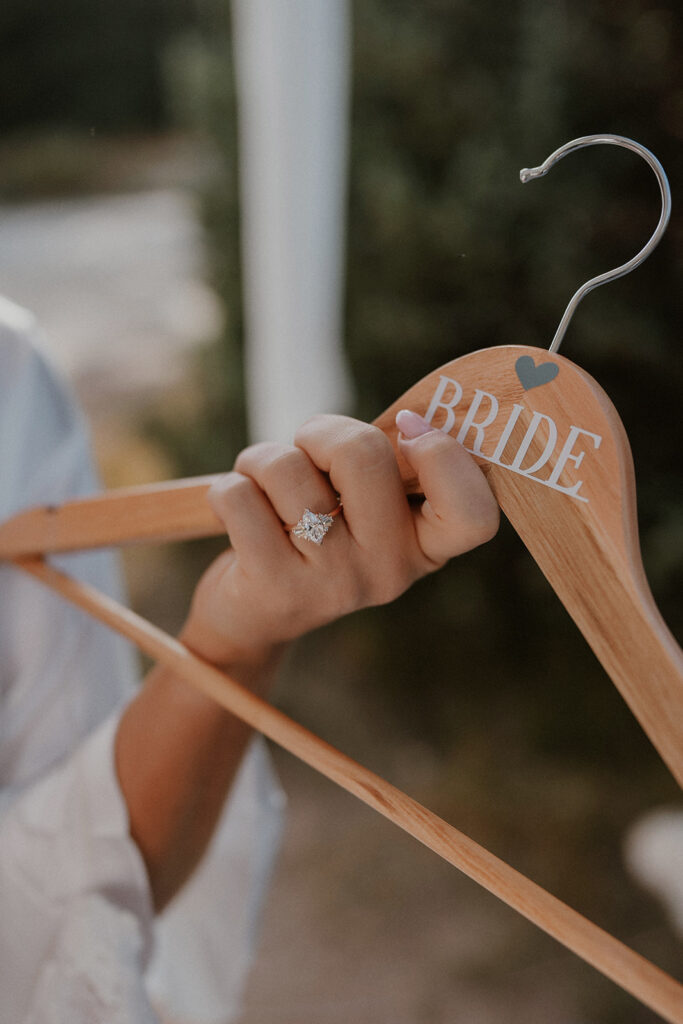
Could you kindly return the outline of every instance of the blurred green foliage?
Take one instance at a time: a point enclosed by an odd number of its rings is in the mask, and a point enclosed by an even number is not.
[[[660,608],[676,636],[683,639],[683,486],[679,413],[683,376],[679,331],[683,234],[676,199],[683,194],[683,83],[680,65],[683,12],[675,0],[577,3],[359,0],[354,9],[354,52],[346,313],[347,350],[356,386],[356,414],[369,421],[427,372],[462,353],[509,342],[547,347],[569,297],[583,281],[629,259],[646,242],[659,216],[659,193],[650,169],[634,155],[607,146],[586,150],[561,162],[546,179],[522,187],[517,174],[574,137],[604,131],[630,136],[652,149],[668,169],[675,211],[663,245],[635,275],[592,293],[576,313],[562,352],[589,371],[611,396],[629,432],[636,464],[642,542],[646,567]],[[311,708],[323,676],[329,705],[345,720],[344,704],[329,689],[351,687],[372,714],[379,704],[395,743],[418,738],[439,750],[444,764],[441,811],[577,904],[588,905],[607,927],[660,934],[652,923],[656,913],[625,879],[618,847],[627,824],[653,803],[676,798],[676,786],[512,529],[505,523],[494,542],[459,559],[393,604],[340,622],[297,648],[282,700],[316,727],[330,725]],[[203,198],[214,280],[228,311],[225,336],[210,356],[208,423],[183,441],[183,472],[216,470],[216,430],[242,444],[241,347],[241,322],[234,86],[224,54],[230,27],[216,4],[210,41],[204,43],[204,126],[221,154],[222,172]],[[647,1022],[651,1016],[609,989],[585,997],[600,1021]],[[671,946],[653,937],[650,954],[675,971]],[[351,749],[359,722],[349,722],[344,740]]]
[[[551,3],[534,0],[501,6],[462,2],[382,3],[356,4],[347,335],[361,417],[370,419],[430,369],[462,353],[493,344],[523,343],[547,346],[570,294],[585,280],[630,258],[648,238],[659,216],[659,195],[651,171],[637,158],[605,146],[566,159],[545,179],[522,187],[518,168],[539,163],[558,145],[580,135],[606,130],[633,137],[655,150],[670,174],[674,196],[683,188],[680,46],[683,17],[677,4]],[[595,697],[606,686],[599,667],[580,653],[580,641],[510,530],[486,549],[454,564],[437,585],[408,596],[398,609],[383,613],[385,673],[407,691],[429,663],[429,702],[440,728],[462,712],[441,682],[459,664],[466,679],[476,676],[482,727],[495,706],[515,705],[530,724],[528,741],[556,755],[573,747],[584,757],[632,766],[637,733]],[[683,499],[679,407],[683,373],[678,332],[680,317],[681,220],[675,216],[664,244],[639,273],[592,294],[576,314],[562,351],[596,376],[611,396],[627,425],[638,472],[643,545],[653,586],[674,630],[683,635],[681,534]],[[451,634],[454,615],[464,623],[451,645],[437,639]]]
[[[0,8],[0,129],[4,133],[47,127],[106,132],[161,128],[169,123],[163,71],[164,45],[185,26],[196,22],[197,10],[193,0],[103,0],[4,0]]]
[[[608,146],[588,150],[564,160],[547,179],[522,187],[517,170],[539,163],[558,145],[582,134],[608,130],[636,138],[657,152],[671,176],[675,216],[663,245],[637,275],[592,293],[577,313],[562,351],[592,373],[612,396],[631,437],[638,474],[643,548],[656,597],[674,631],[683,636],[683,491],[678,410],[683,379],[678,333],[683,242],[675,202],[683,187],[683,85],[679,61],[683,15],[674,1],[652,8],[646,1],[566,4],[532,0],[505,5],[436,0],[420,3],[365,0],[354,5],[354,69],[348,258],[347,347],[357,389],[357,415],[370,420],[425,373],[460,354],[492,344],[521,343],[548,346],[568,298],[582,281],[630,258],[648,238],[659,216],[659,193],[651,172],[639,158]],[[657,775],[658,765],[593,658],[512,531],[504,527],[495,542],[455,563],[392,606],[338,627],[346,637],[350,659],[360,649],[363,677],[388,688],[400,717],[447,748],[468,729],[514,720],[523,743],[548,758],[578,757],[632,772],[635,753]],[[195,49],[195,65],[203,59],[204,121],[222,155],[222,172],[204,198],[214,280],[229,313],[223,344],[210,357],[208,420],[213,438],[222,421],[238,449],[245,435],[234,429],[242,414],[240,379],[241,323],[233,85],[225,56],[230,25],[216,3],[209,40]],[[201,428],[185,452],[184,470],[216,469],[214,448]]]

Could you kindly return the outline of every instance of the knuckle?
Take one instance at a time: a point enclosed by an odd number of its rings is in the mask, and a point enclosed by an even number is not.
[[[285,479],[289,488],[295,488],[304,483],[311,474],[311,465],[306,455],[298,448],[290,447],[273,450],[267,463],[264,468],[263,478],[266,484],[274,484]]]
[[[235,466],[236,470],[254,478],[268,492],[278,488],[285,483],[289,489],[295,489],[309,482],[313,471],[313,467],[309,458],[304,451],[297,447],[269,442],[262,442],[248,448],[238,456]]]
[[[253,486],[252,481],[241,473],[233,470],[220,476],[210,487],[208,493],[209,500],[215,510],[232,507],[235,502],[239,502],[250,490]]]
[[[267,464],[279,455],[283,451],[283,446],[273,442],[263,441],[249,446],[240,452],[234,464],[234,469],[239,472],[251,472],[256,465]]]
[[[303,422],[296,431],[294,439],[294,444],[298,446],[300,445],[305,447],[307,440],[314,436],[331,428],[333,424],[339,417],[328,414],[315,414]]]
[[[358,423],[353,429],[349,429],[339,445],[338,455],[348,464],[352,464],[359,470],[368,471],[383,465],[394,457],[390,442],[384,433],[380,429],[369,424],[362,424]]]
[[[251,493],[254,483],[249,477],[233,470],[228,473],[224,473],[215,480],[209,488],[207,496],[209,503],[219,519],[226,520],[236,508],[243,504]]]

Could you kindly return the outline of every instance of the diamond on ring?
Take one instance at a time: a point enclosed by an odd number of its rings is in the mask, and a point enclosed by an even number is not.
[[[306,509],[301,519],[291,530],[293,535],[312,542],[320,546],[324,538],[335,521],[332,515],[321,513],[315,513],[308,509]]]

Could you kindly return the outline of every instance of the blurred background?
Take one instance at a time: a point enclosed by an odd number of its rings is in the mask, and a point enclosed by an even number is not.
[[[674,635],[683,640],[683,480],[680,433],[683,147],[682,9],[676,0],[577,2],[465,0],[122,0],[4,0],[0,13],[0,291],[39,314],[51,358],[70,379],[88,413],[104,483],[113,486],[225,470],[249,437],[291,437],[293,425],[310,412],[339,410],[371,420],[427,372],[469,350],[506,343],[548,346],[570,294],[585,280],[629,259],[647,240],[660,214],[657,185],[645,163],[623,150],[603,146],[572,155],[541,182],[522,187],[517,174],[574,137],[604,131],[630,136],[655,151],[670,177],[674,206],[670,228],[658,251],[634,274],[590,295],[574,318],[561,351],[602,383],[624,420],[635,458],[644,562],[655,598]],[[631,870],[634,825],[656,809],[681,807],[676,785],[512,530],[504,523],[497,539],[424,581],[392,606],[365,612],[307,638],[292,651],[276,697],[280,706],[677,976],[682,949],[670,909]],[[273,751],[290,799],[286,836],[241,1023],[468,1024],[645,1024],[657,1018],[466,879],[288,756]],[[127,551],[125,561],[134,607],[169,630],[179,627],[192,585],[216,546],[199,543]],[[683,878],[683,846],[666,855],[664,873]]]

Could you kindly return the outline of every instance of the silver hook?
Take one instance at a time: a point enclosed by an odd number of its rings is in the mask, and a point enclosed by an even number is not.
[[[651,238],[638,254],[626,263],[613,270],[592,278],[578,289],[569,302],[549,348],[549,352],[556,352],[559,348],[570,321],[578,305],[585,295],[598,286],[616,279],[629,273],[643,262],[658,244],[668,224],[671,211],[671,194],[668,180],[660,162],[648,149],[628,138],[610,134],[584,136],[574,140],[559,148],[548,157],[542,165],[531,169],[525,168],[520,171],[520,180],[524,183],[543,176],[563,157],[579,149],[598,144],[609,144],[623,147],[639,154],[650,166],[656,175],[660,190],[662,205],[660,219]]]

